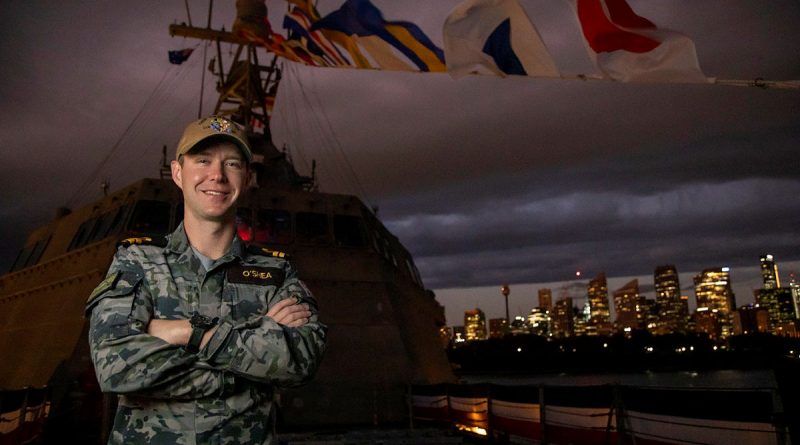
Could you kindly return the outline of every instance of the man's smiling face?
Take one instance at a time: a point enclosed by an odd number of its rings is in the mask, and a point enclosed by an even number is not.
[[[197,221],[224,221],[234,216],[236,203],[249,181],[250,172],[242,152],[235,144],[225,141],[215,141],[205,146],[197,148],[182,156],[180,160],[172,162],[172,176],[174,181],[183,192],[185,211],[185,218],[191,218]]]

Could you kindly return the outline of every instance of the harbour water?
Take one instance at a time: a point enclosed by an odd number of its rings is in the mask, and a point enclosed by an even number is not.
[[[569,374],[565,373],[553,374],[521,375],[464,375],[459,378],[462,383],[488,383],[502,385],[590,386],[596,385],[615,384],[630,386],[637,386],[667,388],[756,389],[777,389],[777,383],[774,372],[770,369],[753,369],[741,370],[730,370],[650,372],[634,373],[584,374]]]

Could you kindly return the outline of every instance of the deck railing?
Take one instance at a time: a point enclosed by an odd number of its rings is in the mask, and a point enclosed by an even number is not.
[[[744,444],[785,445],[789,443],[781,402],[774,388],[735,389],[723,388],[672,388],[617,385],[577,386],[466,384],[443,384],[439,385],[413,385],[408,388],[412,425],[428,424],[449,425],[476,436],[490,438],[501,442],[507,438],[517,438],[530,443],[563,444],[619,444],[656,445],[680,443],[691,444]],[[39,436],[50,411],[50,388],[44,387],[0,392],[0,445],[31,443]]]
[[[0,391],[0,445],[14,445],[30,443],[38,438],[50,411],[50,392],[48,387],[41,388],[28,388],[10,391]]]
[[[671,388],[616,385],[588,386],[514,386],[487,384],[443,384],[439,385],[411,385],[409,392],[412,424],[431,423],[452,426],[473,435],[500,441],[513,437],[531,443],[564,444],[621,444],[654,445],[682,443],[689,444],[745,444],[784,445],[789,443],[780,400],[773,388],[738,389],[718,388]]]

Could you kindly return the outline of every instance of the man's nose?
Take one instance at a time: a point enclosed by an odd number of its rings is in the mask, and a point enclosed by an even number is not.
[[[220,161],[221,162],[214,162],[210,174],[210,179],[219,182],[226,182],[227,180],[224,162]]]

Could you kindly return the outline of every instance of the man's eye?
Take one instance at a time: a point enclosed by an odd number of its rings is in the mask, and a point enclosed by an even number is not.
[[[228,161],[227,164],[229,167],[236,168],[241,168],[242,166],[241,162],[237,161]]]

